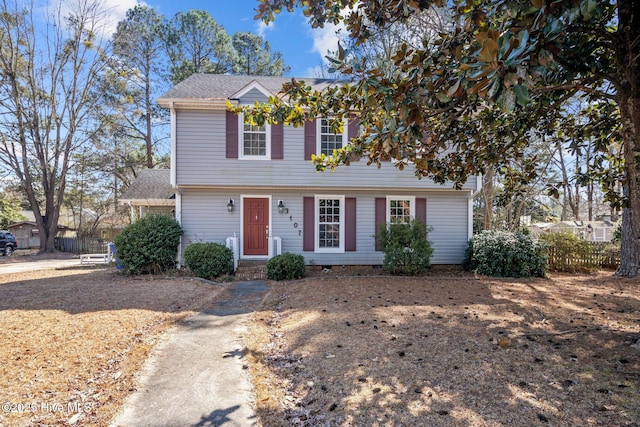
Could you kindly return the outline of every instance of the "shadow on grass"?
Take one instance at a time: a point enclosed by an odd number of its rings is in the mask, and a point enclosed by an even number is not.
[[[285,389],[289,404],[258,407],[258,416],[265,425],[298,425],[315,426],[354,425],[471,426],[592,425],[635,426],[640,416],[640,350],[631,345],[639,339],[640,285],[637,281],[588,277],[567,283],[552,279],[428,278],[386,278],[372,283],[372,278],[300,282],[277,286],[257,317],[272,329],[271,347],[285,350],[252,355],[266,365]]]
[[[34,272],[15,274],[18,279],[8,283],[0,283],[0,311],[11,310],[60,310],[72,314],[118,310],[138,309],[160,312],[174,312],[192,309],[200,301],[210,300],[215,295],[215,301],[205,308],[207,313],[219,316],[229,316],[251,312],[259,302],[268,288],[263,282],[232,282],[223,284],[207,283],[187,277],[169,277],[148,275],[140,276],[128,276],[118,272],[111,268],[96,268],[88,271],[74,269],[58,270],[54,273]]]

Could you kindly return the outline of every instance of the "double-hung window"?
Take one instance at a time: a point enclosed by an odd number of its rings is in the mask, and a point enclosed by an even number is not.
[[[396,224],[409,223],[411,219],[415,217],[415,197],[409,196],[387,196],[387,224]]]
[[[315,243],[317,252],[344,252],[345,231],[344,226],[344,214],[345,200],[344,196],[316,196],[315,200],[316,212],[316,241]]]
[[[344,146],[348,140],[347,131],[347,124],[343,123],[343,133],[333,133],[331,127],[330,120],[325,118],[317,118],[317,143],[318,145],[316,153],[323,154],[327,156],[333,155],[334,150],[338,150]]]
[[[270,159],[270,124],[259,125],[253,123],[243,114],[242,114],[239,121],[240,127],[239,132],[240,158],[247,159]]]

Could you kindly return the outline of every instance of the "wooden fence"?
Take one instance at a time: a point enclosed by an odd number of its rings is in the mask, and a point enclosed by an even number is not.
[[[86,254],[107,253],[107,246],[109,242],[103,239],[97,238],[91,238],[87,237],[83,238],[56,237],[55,240],[55,248],[62,252],[68,252],[76,254]]]
[[[548,257],[547,263],[550,271],[560,271],[573,272],[584,271],[602,268],[611,269],[615,269],[619,266],[620,260],[620,247],[607,242],[589,242],[590,250],[583,254],[576,254],[568,255],[564,253],[559,253],[555,247],[549,247],[547,251]]]

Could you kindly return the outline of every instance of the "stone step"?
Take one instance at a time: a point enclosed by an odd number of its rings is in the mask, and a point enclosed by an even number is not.
[[[265,280],[267,277],[267,269],[265,261],[253,261],[241,260],[238,265],[235,275],[236,280]]]

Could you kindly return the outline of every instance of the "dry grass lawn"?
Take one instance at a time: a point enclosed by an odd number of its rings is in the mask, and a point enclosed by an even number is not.
[[[363,272],[353,278],[332,272],[290,283],[272,283],[272,289],[251,319],[245,338],[248,368],[254,382],[258,420],[262,426],[618,426],[637,427],[640,413],[640,280],[613,277],[610,272],[593,275],[554,275],[547,279],[492,279],[451,271],[420,278],[386,277]],[[0,276],[0,404],[0,427],[57,425],[106,426],[136,385],[136,373],[161,335],[178,320],[213,303],[220,288],[182,277],[128,277],[103,268],[79,268],[66,270],[49,270]]]
[[[214,286],[185,278],[142,277],[132,278],[115,273],[113,268],[76,268],[64,270],[48,270],[0,276],[0,402],[3,406],[0,412],[0,426],[45,426],[57,425],[106,426],[128,395],[135,389],[136,374],[162,333],[178,320],[209,304],[219,291]]]
[[[387,277],[322,277],[275,284],[261,307],[253,316],[253,323],[245,338],[255,387],[258,416],[263,426],[638,426],[640,411],[640,280],[613,277],[609,272],[592,275],[554,275],[547,279],[495,279],[463,274],[417,278]]]

